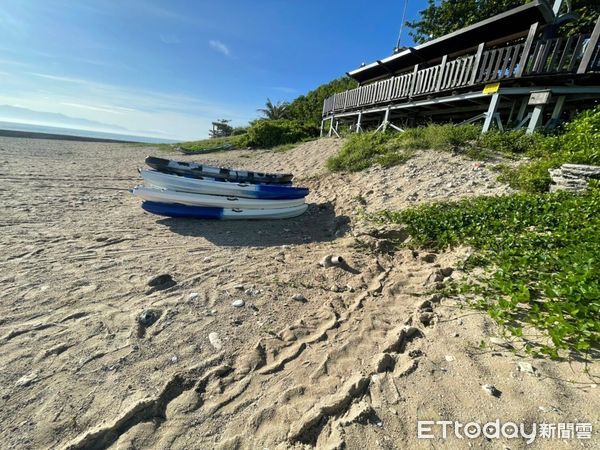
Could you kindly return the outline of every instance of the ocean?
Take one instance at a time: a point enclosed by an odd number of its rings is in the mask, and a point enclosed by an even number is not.
[[[132,142],[157,143],[175,143],[175,140],[163,139],[154,137],[130,135],[98,131],[58,127],[32,124],[8,122],[0,121],[0,130],[47,134],[59,136],[69,136],[89,138],[114,140]]]

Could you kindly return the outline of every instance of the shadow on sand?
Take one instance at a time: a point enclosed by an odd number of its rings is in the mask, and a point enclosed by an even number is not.
[[[279,220],[267,220],[219,221],[172,218],[161,219],[156,223],[168,226],[172,232],[185,236],[201,237],[218,246],[236,246],[267,247],[284,245],[303,244],[314,242],[327,242],[344,235],[349,229],[350,219],[346,216],[336,216],[333,204],[329,202],[320,204],[311,204],[304,214],[296,218]]]

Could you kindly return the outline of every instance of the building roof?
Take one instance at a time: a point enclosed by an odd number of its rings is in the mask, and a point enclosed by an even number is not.
[[[551,7],[546,0],[536,0],[507,11],[417,46],[409,48],[398,53],[355,70],[347,73],[350,77],[361,83],[381,78],[393,74],[420,63],[441,57],[445,54],[450,54],[471,48],[484,41],[488,42],[527,30],[534,22],[549,23],[553,21],[555,17]]]

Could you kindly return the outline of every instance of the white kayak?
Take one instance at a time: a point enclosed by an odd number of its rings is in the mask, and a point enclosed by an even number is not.
[[[172,191],[163,189],[141,186],[137,186],[130,192],[146,201],[171,204],[177,204],[193,206],[202,206],[222,208],[255,209],[271,209],[292,208],[305,204],[304,198],[287,200],[272,200],[250,199],[231,196],[221,196]]]
[[[172,174],[168,174],[152,170],[141,170],[140,174],[144,180],[146,185],[174,191],[213,195],[230,196],[258,199],[296,199],[305,197],[308,193],[308,188],[277,185],[267,185],[209,180],[205,179],[193,178]]]
[[[296,217],[304,213],[309,206],[305,204],[290,208],[268,209],[243,209],[221,208],[198,206],[192,206],[176,204],[169,204],[146,201],[142,203],[142,208],[146,211],[158,215],[176,218],[208,219],[215,220],[252,220],[285,219]]]

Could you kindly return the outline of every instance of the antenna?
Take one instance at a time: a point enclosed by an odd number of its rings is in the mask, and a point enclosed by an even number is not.
[[[403,13],[397,43],[393,53],[395,53],[399,52],[400,48],[401,41],[406,14],[407,5],[409,0],[405,0],[404,3]]]

